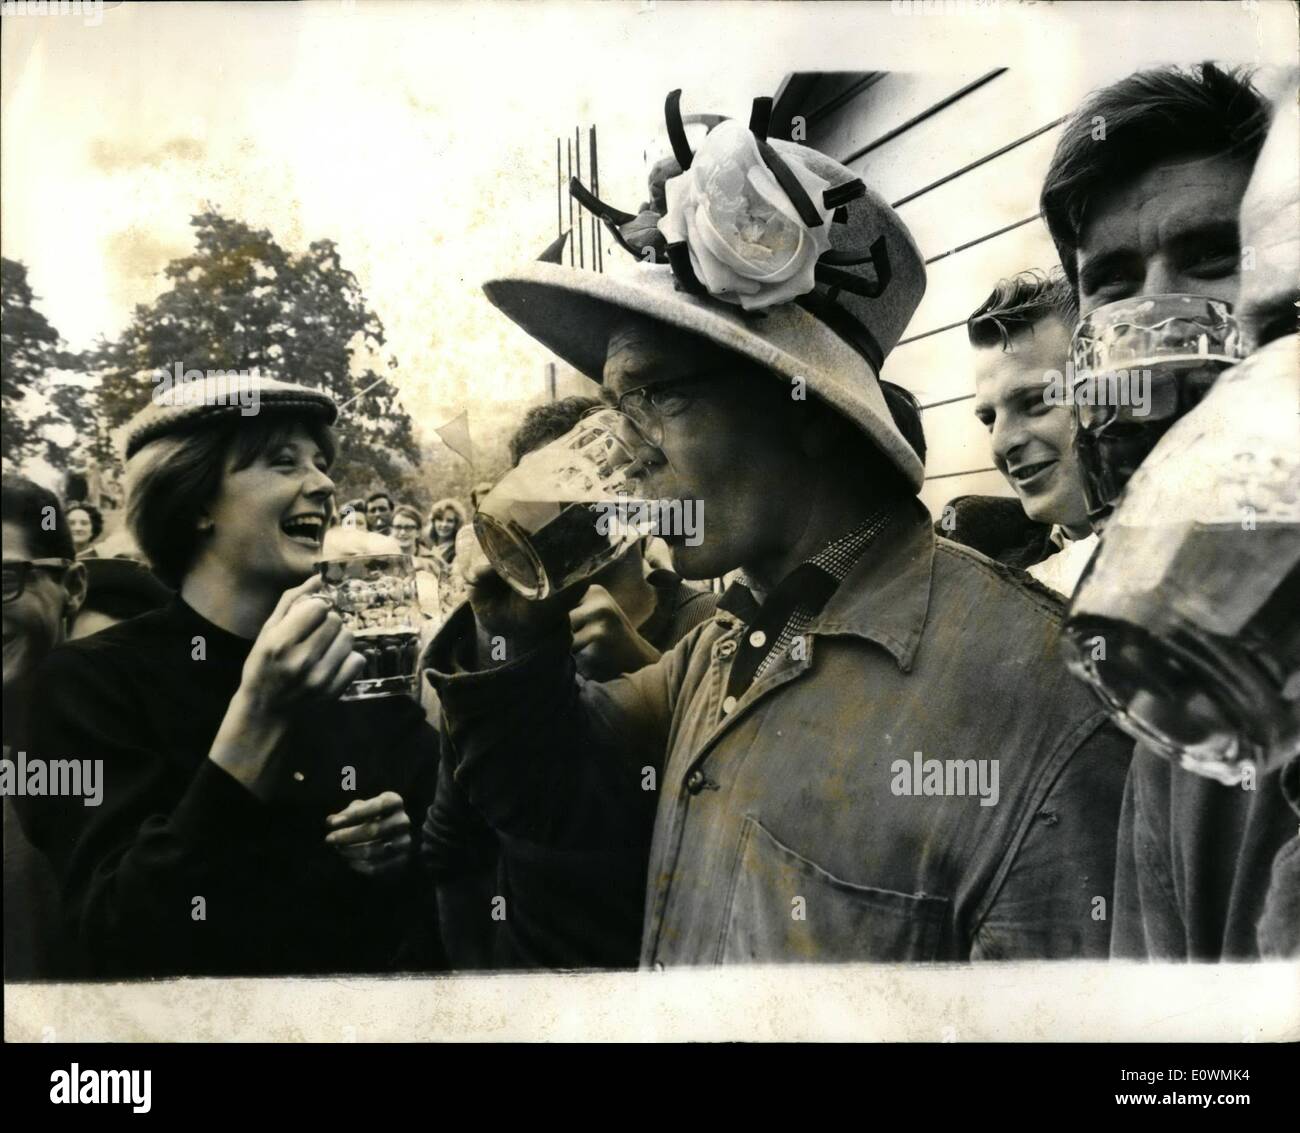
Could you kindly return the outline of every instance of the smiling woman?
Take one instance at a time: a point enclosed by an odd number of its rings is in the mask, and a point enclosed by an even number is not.
[[[157,575],[173,587],[206,557],[216,557],[230,574],[280,583],[278,592],[305,578],[319,552],[326,524],[333,508],[333,484],[326,473],[336,450],[328,427],[309,418],[268,417],[245,422],[234,416],[214,428],[158,438],[134,456],[128,471],[128,521]],[[265,539],[271,525],[278,529],[283,539]],[[313,482],[302,485],[302,472]]]
[[[102,806],[88,808],[48,799],[25,799],[24,825],[59,870],[64,899],[88,975],[121,976],[375,972],[418,961],[407,948],[416,907],[409,814],[425,812],[436,772],[434,736],[414,702],[403,697],[343,703],[337,698],[360,671],[362,661],[338,615],[316,597],[321,585],[314,572],[333,507],[333,401],[319,391],[265,381],[257,418],[197,406],[164,418],[150,405],[128,428],[128,521],[155,569],[178,593],[171,605],[55,650],[42,670],[29,750],[51,758],[100,758],[106,768]]]

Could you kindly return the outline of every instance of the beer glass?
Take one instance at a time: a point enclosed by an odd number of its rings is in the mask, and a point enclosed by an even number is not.
[[[1076,425],[1075,439],[1089,519],[1098,530],[1112,511],[1129,478],[1172,424],[1201,401],[1221,372],[1241,360],[1240,335],[1229,304],[1209,297],[1184,294],[1163,294],[1124,299],[1098,308],[1082,319],[1072,338],[1073,372],[1071,393]],[[1141,398],[1131,396],[1140,388]]]
[[[564,436],[528,454],[481,499],[473,525],[483,551],[499,575],[518,593],[538,601],[594,574],[623,555],[642,536],[649,533],[648,508],[638,508],[647,442],[630,419],[611,407],[592,411]]]
[[[342,694],[341,700],[361,700],[402,694],[416,696],[421,620],[417,583],[410,555],[386,553],[354,555],[323,560],[317,564],[323,582],[322,591],[354,637],[354,650],[365,658],[365,669]]]
[[[1070,669],[1094,689],[1122,728],[1186,770],[1232,785],[1242,781],[1251,765],[1262,775],[1300,753],[1300,419],[1297,411],[1300,369],[1293,338],[1284,336],[1222,375],[1200,406],[1172,427],[1134,476],[1073,596],[1065,628]]]

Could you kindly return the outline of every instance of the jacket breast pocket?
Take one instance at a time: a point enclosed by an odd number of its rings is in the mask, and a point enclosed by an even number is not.
[[[780,842],[752,816],[745,817],[732,874],[726,913],[716,952],[717,963],[856,962],[902,962],[935,960],[942,943],[948,898],[897,892],[848,882],[833,875]]]

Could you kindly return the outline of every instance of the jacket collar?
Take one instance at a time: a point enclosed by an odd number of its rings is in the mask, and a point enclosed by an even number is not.
[[[867,550],[810,625],[807,632],[813,634],[862,636],[890,651],[902,671],[910,672],[925,628],[930,601],[935,541],[930,516],[920,501],[912,497],[897,507],[890,525]]]

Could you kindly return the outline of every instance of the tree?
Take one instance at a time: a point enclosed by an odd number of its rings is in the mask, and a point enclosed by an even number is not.
[[[101,375],[100,404],[106,428],[100,446],[106,450],[107,431],[119,426],[148,401],[160,372],[172,373],[179,362],[184,370],[255,370],[264,376],[321,388],[345,407],[336,428],[340,451],[335,478],[360,485],[400,478],[419,457],[410,418],[399,405],[389,374],[397,368],[396,358],[379,359],[385,343],[383,324],[369,308],[354,275],[344,268],[335,243],[329,240],[314,241],[302,255],[288,254],[265,229],[256,229],[211,210],[190,219],[198,240],[195,254],[172,261],[164,271],[171,286],[148,305],[137,305],[130,324],[116,342],[102,342],[91,362]]]
[[[34,458],[44,457],[52,466],[65,468],[70,465],[82,439],[94,434],[94,404],[84,388],[68,382],[61,372],[79,369],[79,359],[59,349],[60,335],[35,306],[35,297],[27,280],[27,268],[19,262],[0,258],[0,419],[0,452],[16,469]]]

